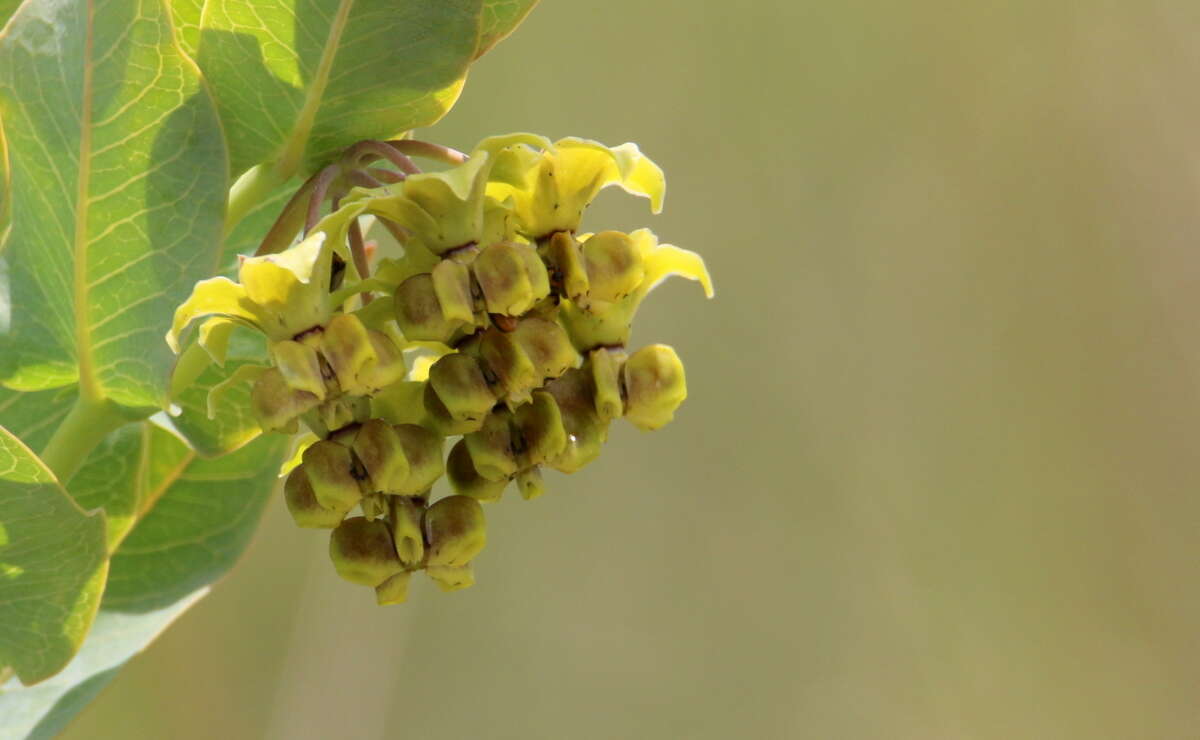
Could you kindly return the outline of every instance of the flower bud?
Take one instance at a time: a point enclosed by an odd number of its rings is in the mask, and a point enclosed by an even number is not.
[[[305,420],[315,434],[321,437],[327,437],[331,434],[366,417],[369,413],[369,400],[365,397],[358,397],[343,395],[336,398],[329,399],[319,405],[314,414],[305,415]]]
[[[415,424],[399,424],[392,428],[399,437],[409,466],[409,476],[397,490],[399,495],[421,495],[428,491],[444,472],[443,451],[443,439],[433,432]]]
[[[397,493],[399,489],[409,477],[409,463],[399,437],[391,425],[380,419],[370,419],[360,426],[352,444],[353,452],[366,471],[370,481],[369,485],[372,490],[387,493]]]
[[[360,370],[358,376],[363,395],[371,395],[380,390],[403,380],[407,370],[404,361],[402,352],[386,334],[375,330],[368,330],[367,334],[375,358],[367,362]]]
[[[452,436],[474,432],[482,426],[482,417],[474,419],[466,418],[456,418],[446,407],[437,393],[432,384],[426,382],[422,399],[426,414],[425,421],[441,436]]]
[[[275,365],[281,372],[289,387],[310,393],[324,401],[326,394],[326,383],[321,371],[319,356],[314,348],[293,340],[284,340],[271,345],[270,351]]]
[[[353,517],[344,521],[332,532],[330,542],[330,557],[338,574],[348,581],[372,587],[378,586],[404,569],[394,547],[387,522],[381,520],[369,521],[362,517]]]
[[[477,359],[461,353],[456,352],[440,357],[429,369],[429,383],[451,416],[460,420],[480,421],[496,403],[496,395],[487,381]]]
[[[442,316],[447,321],[458,321],[464,324],[473,324],[475,320],[474,302],[471,291],[470,273],[466,266],[453,259],[443,259],[433,269],[431,275],[432,284]]]
[[[520,320],[511,334],[512,339],[529,359],[535,370],[539,380],[558,377],[578,363],[579,357],[564,329],[554,321],[536,317],[525,317]]]
[[[460,440],[452,449],[446,464],[448,478],[456,493],[485,502],[494,502],[499,500],[508,483],[507,479],[492,481],[481,476],[477,471],[464,441]]]
[[[562,421],[567,437],[567,444],[561,453],[548,464],[565,474],[575,472],[598,457],[607,438],[609,423],[600,418],[596,411],[591,381],[587,373],[579,369],[570,371],[547,385],[546,389],[555,399],[562,417]]]
[[[317,396],[311,393],[291,388],[278,368],[269,368],[262,372],[252,387],[251,396],[252,409],[264,431],[295,431],[295,417],[316,407],[320,402]]]
[[[466,435],[463,439],[471,458],[474,469],[484,478],[494,481],[505,481],[517,472],[518,467],[513,447],[510,412],[502,410],[494,412],[486,417],[480,430]]]
[[[604,306],[634,292],[643,281],[644,269],[641,253],[628,235],[615,231],[604,231],[591,236],[582,246],[582,254],[589,281],[589,289],[580,302],[590,310],[602,310]]]
[[[504,391],[505,398],[511,405],[529,400],[530,391],[542,382],[537,370],[528,356],[511,335],[494,328],[483,331],[479,344],[479,351],[485,370],[490,371]]]
[[[448,592],[466,588],[474,584],[474,577],[472,565],[468,564],[461,566],[427,566],[425,572],[442,591]]]
[[[375,587],[377,604],[381,606],[399,604],[403,603],[407,600],[409,584],[411,579],[411,572],[403,571],[390,577]]]
[[[554,233],[542,249],[550,272],[551,283],[558,294],[574,300],[586,294],[589,289],[588,275],[579,246],[571,234],[564,231]]]
[[[567,435],[560,410],[553,396],[545,391],[534,391],[531,402],[518,407],[514,413],[515,425],[520,436],[519,460],[522,468],[529,468],[557,458],[563,451],[567,444]]]
[[[384,494],[377,492],[370,492],[363,495],[359,503],[360,510],[365,518],[370,521],[380,518],[386,515],[387,506]]]
[[[406,566],[415,566],[424,559],[425,551],[422,529],[422,519],[424,512],[424,506],[407,497],[397,496],[388,496],[389,518],[393,540],[400,562]]]
[[[350,450],[338,443],[328,440],[320,440],[306,448],[302,456],[302,463],[316,499],[323,508],[345,511],[358,503],[362,495]]]
[[[644,347],[631,354],[624,367],[623,376],[627,397],[624,417],[639,428],[645,430],[658,429],[672,420],[675,411],[687,396],[683,364],[672,347],[657,344]]]
[[[371,391],[363,385],[359,376],[364,367],[378,360],[366,328],[358,317],[352,314],[340,314],[333,317],[327,324],[321,337],[321,347],[322,353],[333,370],[341,387],[345,392],[357,395],[365,395]]]
[[[513,316],[522,315],[549,293],[549,283],[546,268],[531,246],[510,242],[500,242],[484,247],[472,263],[472,270],[483,294],[488,312]]]
[[[625,355],[603,348],[590,352],[585,368],[590,374],[593,387],[593,396],[594,406],[599,418],[606,422],[623,415],[623,401],[621,396],[620,377]]]
[[[406,339],[412,341],[428,341],[449,342],[454,335],[464,324],[461,320],[447,318],[443,310],[433,283],[432,274],[422,273],[408,278],[397,287],[394,297],[394,305],[397,322]]]
[[[522,498],[526,500],[531,500],[544,494],[545,490],[544,481],[539,467],[534,467],[521,471],[516,478]]]
[[[424,513],[423,528],[428,546],[427,563],[432,566],[460,566],[468,564],[486,545],[486,522],[480,502],[466,496],[457,495],[443,498],[431,505]]]
[[[285,482],[284,491],[286,505],[297,526],[304,528],[322,528],[331,529],[340,524],[350,507],[343,509],[328,509],[320,505],[316,498],[303,464],[292,470]]]

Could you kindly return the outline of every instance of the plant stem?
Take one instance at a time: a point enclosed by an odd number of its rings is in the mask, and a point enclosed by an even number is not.
[[[261,164],[242,174],[230,189],[227,209],[224,235],[228,236],[235,226],[256,206],[268,197],[274,189],[285,181],[271,165]]]
[[[409,139],[388,140],[386,143],[395,149],[403,153],[442,162],[447,164],[454,165],[461,164],[468,160],[468,155],[452,148],[424,141]]]
[[[93,400],[80,395],[70,411],[40,454],[41,459],[61,483],[65,484],[82,464],[90,452],[111,432],[129,421],[116,404],[108,400]]]

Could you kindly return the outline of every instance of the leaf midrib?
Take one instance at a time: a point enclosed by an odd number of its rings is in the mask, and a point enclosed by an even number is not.
[[[92,401],[102,400],[104,395],[96,378],[88,317],[89,286],[87,276],[88,259],[87,221],[89,202],[92,128],[91,121],[93,91],[92,87],[93,65],[94,0],[86,0],[87,13],[84,50],[80,130],[80,148],[77,173],[77,195],[73,249],[73,287],[76,351],[81,396]]]
[[[288,139],[285,143],[275,167],[277,175],[286,179],[297,173],[306,149],[309,136],[315,123],[316,116],[322,104],[325,90],[335,58],[340,48],[340,42],[355,0],[340,0],[337,12],[330,27],[314,77],[306,92],[304,101]]]

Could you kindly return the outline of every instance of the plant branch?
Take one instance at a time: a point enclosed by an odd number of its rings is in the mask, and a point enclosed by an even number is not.
[[[468,155],[452,148],[424,141],[408,139],[390,140],[386,142],[391,147],[403,153],[437,161],[452,165],[462,164],[468,160]]]
[[[40,454],[41,459],[61,483],[65,484],[78,469],[90,453],[108,434],[129,421],[116,404],[108,400],[91,400],[81,395]]]

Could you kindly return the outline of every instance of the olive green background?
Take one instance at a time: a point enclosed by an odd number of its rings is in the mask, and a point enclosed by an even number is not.
[[[488,509],[491,535],[472,590],[442,595],[422,580],[404,607],[375,608],[370,593],[335,578],[322,533],[295,529],[278,499],[240,567],[123,673],[66,735],[70,738],[422,738],[1187,738],[1200,728],[1200,495],[1200,332],[1200,43],[1200,5],[1183,1],[839,2],[546,2],[476,69],[456,110],[423,137],[465,147],[481,136],[515,130],[638,142],[669,174],[665,214],[649,217],[642,202],[608,191],[589,214],[588,228],[652,226],[665,240],[702,252],[716,280],[717,300],[705,302],[697,285],[680,281],[659,288],[643,306],[634,341],[673,343],[687,363],[691,396],[671,426],[650,435],[619,424],[602,459],[575,476],[549,475],[550,494],[528,504],[514,496]]]

